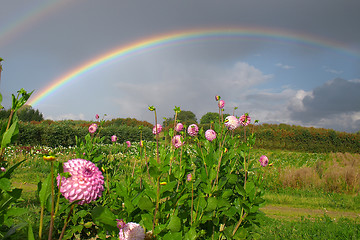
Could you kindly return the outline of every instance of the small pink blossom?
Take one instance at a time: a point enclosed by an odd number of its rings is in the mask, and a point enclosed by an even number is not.
[[[155,135],[160,133],[162,130],[162,126],[159,124],[157,124],[157,125],[153,127],[153,134],[155,134]],[[157,131],[156,129],[157,127]]]
[[[179,148],[179,147],[183,146],[184,142],[182,140],[182,136],[180,135],[175,135],[172,139],[172,144],[175,148]]]
[[[5,172],[7,170],[3,167],[0,168],[2,172]]]
[[[212,141],[216,138],[216,132],[214,130],[210,129],[208,129],[205,133],[205,138],[209,141],[211,142]]]
[[[260,163],[262,167],[266,167],[267,166],[269,161],[267,157],[268,156],[262,155],[259,160]]]
[[[104,190],[103,186],[104,182],[102,173],[95,164],[89,161],[82,159],[73,159],[68,161],[63,164],[63,168],[64,172],[70,173],[70,177],[62,177],[61,180],[60,192],[61,192],[63,196],[71,202],[75,201],[80,200],[77,204],[82,205],[85,203],[89,203],[96,200],[97,198],[101,196]],[[58,187],[60,183],[60,175],[58,175],[57,180]]]
[[[242,126],[247,126],[251,121],[251,117],[247,114],[249,113],[246,113],[240,117],[239,120]]]
[[[97,113],[95,116],[96,120],[100,119],[99,118],[99,115]]]
[[[122,240],[144,240],[145,238],[145,232],[143,228],[137,223],[131,222],[125,224],[125,223],[122,219],[120,220],[117,219],[117,225],[119,229],[119,239]]]
[[[111,140],[112,142],[116,142],[117,141],[117,137],[118,136],[115,135],[111,136]]]
[[[184,127],[182,123],[177,123],[177,125],[175,127],[175,131],[179,132],[183,130],[183,126]]]
[[[218,107],[222,109],[222,107],[223,109],[225,105],[225,101],[224,100],[220,100],[218,103]]]
[[[190,173],[188,174],[187,175],[187,180],[188,182],[192,181],[192,174]]]
[[[94,123],[90,125],[89,128],[89,132],[91,133],[95,133],[98,127],[99,126],[95,123]]]
[[[234,116],[227,116],[225,119],[224,123],[226,127],[230,130],[233,130],[240,126],[240,122],[239,119],[238,119]]]
[[[221,97],[217,95],[215,97],[216,102],[217,101],[219,101]]]
[[[142,146],[143,148],[143,141],[141,140],[139,144],[141,148]]]
[[[128,148],[131,147],[131,142],[130,141],[126,141],[127,146]]]
[[[195,124],[191,124],[188,128],[188,129],[187,131],[190,136],[196,136],[198,134],[199,130],[198,126]]]

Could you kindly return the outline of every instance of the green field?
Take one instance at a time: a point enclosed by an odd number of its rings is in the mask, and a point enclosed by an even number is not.
[[[263,175],[266,192],[264,197],[266,201],[261,208],[263,214],[260,220],[261,225],[253,229],[252,239],[360,239],[360,196],[359,192],[360,170],[360,154],[309,153],[258,149],[253,151],[252,157],[255,161],[261,155],[265,153],[273,165],[263,170]],[[18,219],[19,223],[24,220],[36,223],[39,217],[39,201],[37,197],[37,183],[45,179],[50,170],[50,165],[45,163],[36,151],[32,153],[17,152],[15,147],[7,150],[7,160],[12,164],[23,159],[27,160],[14,172],[12,179],[14,187],[19,187],[23,189],[21,206],[25,207],[30,210],[28,214]],[[73,149],[65,148],[57,151],[61,153],[58,161],[64,161],[73,158]],[[23,228],[18,235],[20,240],[26,233],[27,229]],[[34,231],[37,231],[36,225]]]

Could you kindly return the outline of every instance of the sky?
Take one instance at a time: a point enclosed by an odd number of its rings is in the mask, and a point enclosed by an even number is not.
[[[285,124],[334,129],[338,131],[355,132],[360,130],[360,16],[360,1],[350,0],[228,0],[224,1],[206,0],[187,0],[179,1],[157,0],[80,0],[74,1],[0,0],[0,57],[3,58],[0,91],[3,96],[3,107],[10,108],[12,95],[22,88],[34,92],[28,103],[43,113],[45,119],[60,120],[68,119],[93,121],[97,113],[106,120],[129,117],[154,123],[154,114],[148,110],[148,106],[156,106],[159,123],[165,118],[174,116],[174,106],[195,113],[198,120],[208,112],[219,112],[214,96],[219,94],[225,102],[224,112],[241,116],[244,112],[261,123]]]

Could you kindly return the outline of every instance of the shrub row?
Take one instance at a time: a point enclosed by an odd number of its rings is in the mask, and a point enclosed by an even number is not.
[[[30,123],[20,122],[19,127],[19,137],[17,141],[18,145],[30,146],[39,145],[53,147],[62,146],[66,147],[76,145],[75,137],[84,138],[88,133],[88,128],[92,122],[78,121],[44,121],[40,122],[32,122]],[[121,143],[127,141],[140,141],[140,132],[139,127],[123,125],[118,125],[104,124],[105,126],[98,130],[100,137],[105,137],[104,143],[111,143],[111,136],[115,134],[118,138],[117,142]],[[153,140],[152,130],[148,127],[142,127],[142,139],[148,141]]]
[[[311,128],[281,124],[262,124],[260,125],[250,125],[246,127],[246,133],[243,127],[236,128],[235,133],[241,135],[241,138],[245,134],[255,133],[257,142],[255,146],[258,148],[271,149],[278,149],[296,151],[326,153],[331,152],[341,152],[360,153],[360,134],[342,132],[338,132],[330,129],[316,128]],[[88,128],[92,122],[84,121],[75,121],[71,120],[57,121],[46,120],[41,122],[29,122],[31,123],[20,122],[20,137],[17,144],[24,145],[43,145],[52,147],[59,146],[71,146],[75,145],[75,136],[82,138],[88,133]],[[127,141],[139,141],[140,137],[140,133],[139,126],[143,126],[143,134],[142,139],[149,141],[154,139],[151,128],[152,124],[134,119],[128,118],[126,119],[116,119],[105,121],[103,127],[100,132],[100,136],[105,136],[105,143],[110,143],[111,135],[116,135],[120,143]],[[211,128],[209,124],[199,124],[205,129]]]

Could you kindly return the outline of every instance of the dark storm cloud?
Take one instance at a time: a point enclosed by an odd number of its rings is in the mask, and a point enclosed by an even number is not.
[[[316,88],[310,93],[306,94],[302,99],[298,99],[301,103],[291,104],[288,107],[292,119],[307,124],[321,125],[323,127],[327,127],[331,124],[334,129],[338,128],[349,131],[355,131],[360,129],[360,81],[350,81],[338,78],[328,82],[321,86]]]

